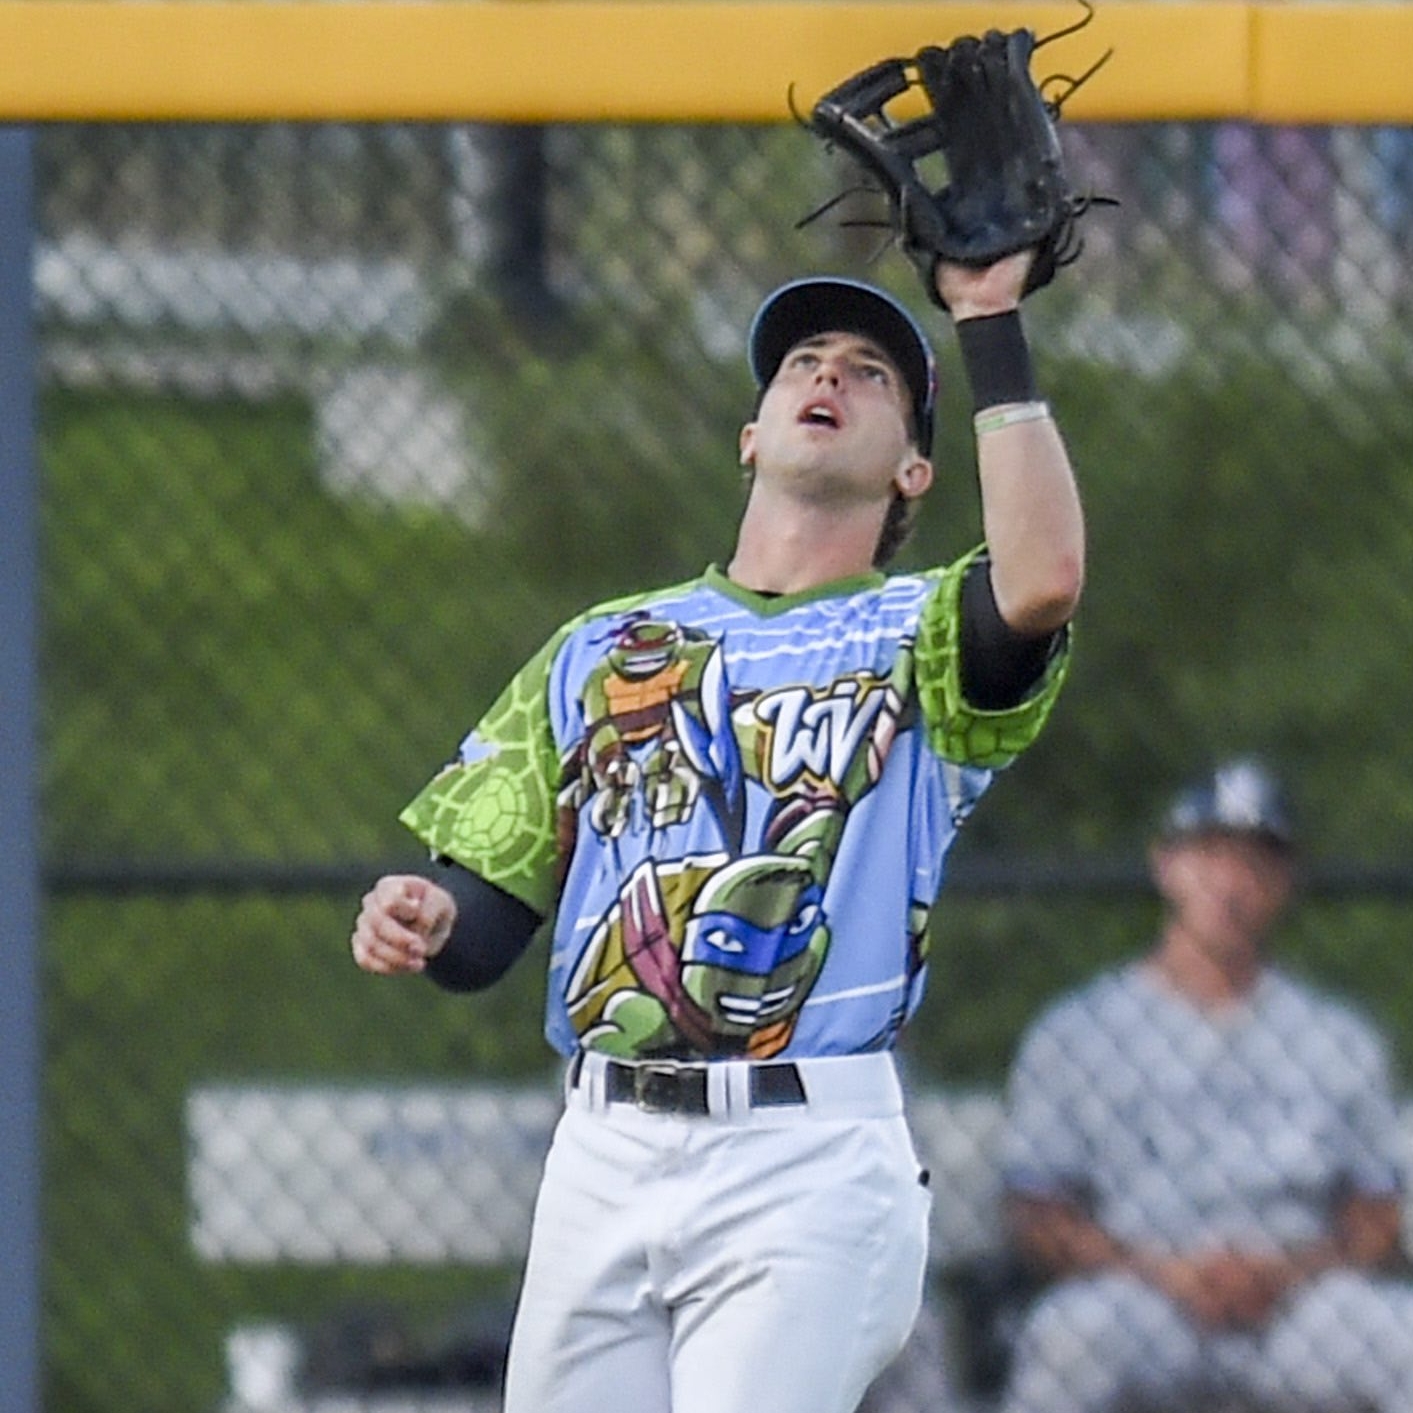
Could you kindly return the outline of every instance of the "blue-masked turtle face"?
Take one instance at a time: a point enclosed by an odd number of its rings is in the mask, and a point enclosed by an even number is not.
[[[710,912],[691,920],[682,959],[747,973],[763,973],[792,958],[805,948],[816,929],[823,922],[822,891],[818,884],[812,884],[798,899],[795,913],[783,922],[769,926],[759,926],[748,919],[728,912]]]
[[[687,925],[682,951],[683,987],[726,1033],[743,1034],[797,1010],[818,973],[828,938],[823,908],[823,890],[804,860],[780,856],[741,860],[720,871],[702,889]]]

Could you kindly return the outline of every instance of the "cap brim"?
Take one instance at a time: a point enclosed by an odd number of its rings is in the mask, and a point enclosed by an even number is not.
[[[936,388],[936,366],[932,349],[920,326],[906,309],[881,291],[857,281],[835,278],[806,278],[780,287],[763,302],[753,321],[748,340],[750,367],[757,386],[763,389],[770,384],[787,353],[804,339],[835,330],[863,335],[877,343],[897,366],[909,389],[920,450],[930,451]]]

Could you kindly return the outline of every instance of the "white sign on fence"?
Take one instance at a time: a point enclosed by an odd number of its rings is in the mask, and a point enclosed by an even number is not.
[[[556,1089],[410,1086],[242,1086],[199,1087],[188,1095],[186,1121],[191,1148],[188,1173],[193,1249],[211,1261],[336,1263],[509,1263],[523,1257],[539,1173],[562,1102]]]

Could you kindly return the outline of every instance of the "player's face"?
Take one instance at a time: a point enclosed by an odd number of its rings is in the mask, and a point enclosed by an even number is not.
[[[786,356],[763,397],[756,420],[742,430],[741,457],[761,477],[784,476],[821,497],[890,497],[895,487],[907,496],[920,495],[930,481],[931,468],[911,440],[909,391],[898,367],[876,343],[857,334],[830,332],[801,341]]]
[[[1288,901],[1293,883],[1292,866],[1285,852],[1255,836],[1213,834],[1194,837],[1162,847],[1154,855],[1155,874],[1160,891],[1185,934],[1209,952],[1236,955],[1258,946]]]

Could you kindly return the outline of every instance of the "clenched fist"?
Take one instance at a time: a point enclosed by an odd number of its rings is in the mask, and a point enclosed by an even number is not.
[[[419,875],[388,875],[381,878],[365,896],[350,940],[354,959],[361,969],[381,976],[423,972],[428,959],[438,954],[446,943],[457,914],[455,901],[444,888]]]

